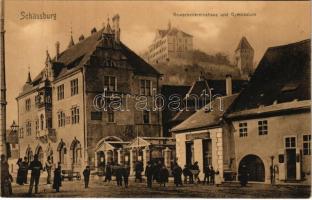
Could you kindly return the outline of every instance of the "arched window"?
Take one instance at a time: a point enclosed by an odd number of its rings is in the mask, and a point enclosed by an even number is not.
[[[66,146],[62,139],[61,139],[60,143],[58,145],[57,149],[59,158],[59,162],[62,164],[66,163],[65,162]]]
[[[75,138],[72,143],[70,147],[70,149],[72,153],[72,163],[75,164],[80,164],[81,158],[82,157],[81,152],[81,146],[80,141]]]
[[[43,162],[44,154],[44,153],[41,146],[38,146],[36,149],[35,154],[39,156],[38,157],[39,161]]]
[[[31,162],[33,159],[33,153],[30,147],[29,146],[26,150],[25,157],[27,158],[28,162]]]
[[[42,113],[40,116],[40,129],[43,130],[44,128],[44,116]]]

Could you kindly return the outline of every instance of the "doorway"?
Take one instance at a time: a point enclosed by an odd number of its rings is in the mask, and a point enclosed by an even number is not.
[[[193,163],[193,156],[194,148],[193,141],[189,141],[185,143],[186,147],[186,164],[187,166],[191,166]]]
[[[295,180],[296,178],[296,137],[286,137],[285,139],[286,157],[286,174],[287,180]]]
[[[209,139],[205,139],[202,141],[203,155],[203,169],[205,169],[211,165],[212,165],[212,149],[211,140]]]
[[[248,179],[249,181],[264,182],[265,178],[265,170],[264,165],[262,161],[258,156],[249,154],[251,155],[249,155],[245,156],[240,162],[238,171],[240,175],[240,173],[244,164],[245,165],[248,171],[249,176]]]

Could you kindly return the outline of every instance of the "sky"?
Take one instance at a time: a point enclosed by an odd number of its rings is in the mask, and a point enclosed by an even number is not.
[[[310,1],[301,2],[288,1],[284,2],[252,1],[248,2],[232,1],[210,2],[198,1],[153,1],[149,2],[141,1],[20,1],[6,1],[5,10],[5,45],[6,67],[7,99],[8,103],[7,110],[7,128],[11,125],[13,120],[17,120],[17,104],[15,100],[27,78],[28,69],[33,79],[40,71],[44,65],[46,50],[50,52],[51,57],[55,55],[55,44],[58,40],[61,45],[61,51],[66,50],[72,30],[73,37],[76,42],[80,35],[89,36],[93,26],[100,30],[107,21],[107,17],[111,18],[117,12],[120,16],[121,40],[129,47],[137,53],[144,52],[155,36],[155,30],[160,29],[165,29],[170,21],[173,27],[177,27],[193,35],[194,48],[203,50],[209,53],[224,52],[231,57],[242,36],[246,36],[255,51],[255,62],[259,61],[268,47],[290,43],[310,38],[311,21],[310,12]],[[23,13],[37,13],[56,14],[56,20],[21,20]],[[173,13],[217,13],[220,17],[198,16],[175,17]],[[238,13],[255,13],[257,16],[237,17],[232,17],[231,12]],[[220,13],[229,13],[229,17],[221,17]]]

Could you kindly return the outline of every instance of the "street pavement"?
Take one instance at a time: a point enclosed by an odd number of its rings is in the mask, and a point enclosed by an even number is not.
[[[309,198],[311,189],[310,186],[296,185],[277,185],[273,186],[265,184],[255,183],[251,183],[246,187],[242,188],[238,183],[225,183],[218,187],[210,185],[210,186],[200,184],[196,185],[187,184],[181,187],[175,187],[171,179],[167,187],[162,187],[155,182],[152,189],[147,188],[145,182],[141,183],[135,183],[134,180],[129,180],[129,188],[121,187],[117,187],[115,180],[109,183],[105,183],[101,180],[94,180],[90,180],[90,187],[86,189],[84,187],[83,180],[64,181],[59,193],[57,193],[52,189],[51,185],[44,184],[45,180],[42,180],[39,189],[39,194],[34,194],[33,197],[144,197],[148,198],[153,197],[153,198],[157,197],[196,198],[269,198]],[[20,186],[20,185],[13,184],[13,189],[14,197],[27,197],[27,193],[29,185]]]

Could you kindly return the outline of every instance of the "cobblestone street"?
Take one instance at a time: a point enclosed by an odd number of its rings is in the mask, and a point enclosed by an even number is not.
[[[39,187],[39,194],[33,195],[36,197],[186,197],[209,198],[308,198],[310,195],[310,186],[288,185],[273,186],[264,184],[251,183],[247,185],[249,187],[241,188],[238,183],[226,183],[219,187],[203,185],[184,185],[186,186],[176,188],[171,180],[167,188],[160,187],[158,184],[154,183],[152,189],[148,189],[145,183],[136,183],[130,179],[129,188],[121,187],[117,187],[115,180],[108,184],[98,180],[90,180],[90,188],[84,189],[83,180],[79,181],[64,181],[61,190],[61,192],[57,193],[52,189],[50,185],[41,184]],[[15,184],[13,186],[14,197],[25,197],[27,193],[29,185],[19,186]]]

